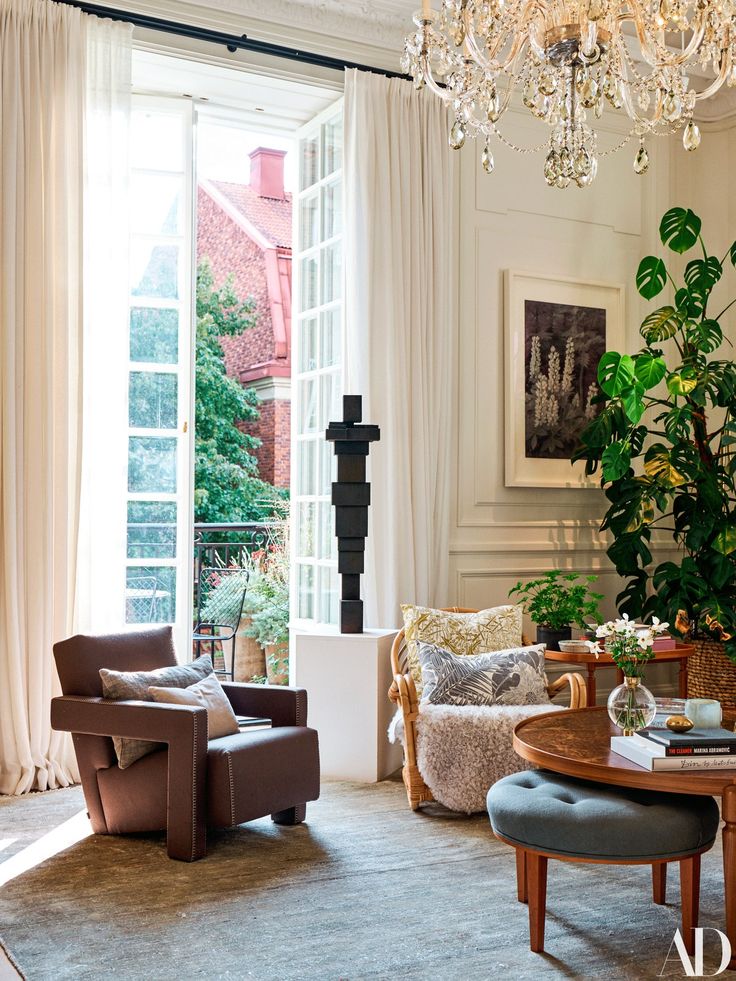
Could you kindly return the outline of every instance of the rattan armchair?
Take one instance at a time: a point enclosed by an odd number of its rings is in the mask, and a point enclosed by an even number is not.
[[[419,698],[414,680],[407,666],[407,646],[403,628],[394,639],[391,654],[393,681],[388,693],[389,698],[400,708],[403,719],[403,732],[402,737],[404,760],[402,775],[411,809],[416,811],[421,803],[434,801],[433,794],[423,779],[417,766],[416,743],[416,723],[419,712]],[[570,708],[584,708],[587,703],[585,682],[582,674],[569,672],[550,683],[547,689],[549,696],[553,697],[569,687],[570,691]],[[446,608],[447,612],[464,613],[479,612],[470,608],[452,607]],[[527,644],[528,640],[522,636],[522,643]]]

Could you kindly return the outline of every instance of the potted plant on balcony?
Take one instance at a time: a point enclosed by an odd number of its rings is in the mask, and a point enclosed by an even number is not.
[[[254,557],[257,563],[257,569],[251,595],[251,623],[245,632],[256,639],[265,649],[266,661],[266,675],[269,684],[287,684],[289,668],[289,570],[287,537],[285,533]]]
[[[517,593],[525,611],[537,626],[537,643],[544,643],[548,650],[559,651],[559,642],[571,639],[573,623],[585,630],[590,620],[600,623],[601,619],[598,603],[604,596],[590,591],[590,585],[598,580],[595,575],[581,576],[577,573],[567,573],[561,570],[550,570],[541,578],[524,583],[519,581],[509,592],[509,597]]]
[[[587,474],[599,473],[610,505],[601,526],[614,536],[607,553],[627,585],[617,598],[620,610],[637,619],[652,613],[671,622],[682,636],[699,649],[689,660],[689,694],[716,697],[729,705],[736,702],[736,363],[715,357],[724,339],[721,320],[735,301],[712,306],[712,292],[721,279],[726,261],[736,266],[736,242],[720,257],[709,253],[701,233],[701,219],[690,210],[678,207],[666,212],[659,227],[661,242],[678,255],[696,250],[684,269],[684,282],[677,284],[660,256],[646,256],[639,265],[636,280],[639,293],[648,301],[668,289],[668,302],[647,315],[639,328],[645,345],[633,355],[610,351],[603,354],[598,367],[601,412],[585,428],[575,459],[585,459]],[[679,553],[677,561],[667,560],[652,566],[652,550],[655,529],[672,537]]]

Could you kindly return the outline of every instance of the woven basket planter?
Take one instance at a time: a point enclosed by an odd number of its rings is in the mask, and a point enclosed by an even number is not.
[[[712,640],[694,640],[690,642],[695,650],[688,660],[688,697],[714,698],[719,700],[724,708],[736,709],[736,665],[725,655],[723,644]]]

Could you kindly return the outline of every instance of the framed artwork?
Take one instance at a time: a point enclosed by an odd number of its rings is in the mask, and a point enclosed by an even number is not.
[[[582,430],[599,409],[591,400],[597,393],[597,361],[605,351],[623,346],[624,287],[507,270],[505,276],[505,485],[512,487],[599,487],[598,481],[585,478],[583,461],[572,465],[570,459]]]

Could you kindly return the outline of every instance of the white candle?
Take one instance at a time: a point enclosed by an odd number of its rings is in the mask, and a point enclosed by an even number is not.
[[[718,700],[701,698],[692,698],[685,701],[685,714],[693,723],[695,728],[704,729],[711,729],[721,727],[722,716],[721,705]]]
[[[422,13],[424,18],[429,18],[431,14],[431,0],[422,0]]]

